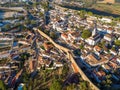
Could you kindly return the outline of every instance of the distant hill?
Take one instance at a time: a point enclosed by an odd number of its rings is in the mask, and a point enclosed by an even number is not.
[[[120,3],[120,0],[116,0],[116,2]]]
[[[109,3],[114,4],[115,2],[115,0],[99,0],[96,2],[101,3]]]
[[[70,1],[79,2],[91,3],[95,3],[99,1],[111,2],[114,3],[112,2],[119,3],[120,3],[120,0],[62,0],[65,1],[72,2]]]
[[[83,8],[84,7],[85,8],[93,9],[105,12],[117,15],[120,15],[120,0],[64,0],[62,1],[75,2],[83,2],[84,4]],[[97,3],[100,1],[102,3]],[[110,2],[111,2],[111,3],[110,4]]]

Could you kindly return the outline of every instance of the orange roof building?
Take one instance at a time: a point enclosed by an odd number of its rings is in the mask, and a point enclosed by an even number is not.
[[[51,43],[45,42],[44,41],[43,47],[44,45],[45,50],[50,50],[53,46]]]

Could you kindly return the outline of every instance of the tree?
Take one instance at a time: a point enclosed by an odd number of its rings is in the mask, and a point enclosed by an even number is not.
[[[22,75],[23,82],[26,83],[29,81],[29,74],[26,72],[25,71]]]
[[[42,17],[44,17],[44,14],[41,12],[39,12],[39,16]]]
[[[0,90],[6,90],[6,88],[4,83],[1,79],[0,81]]]
[[[86,12],[85,10],[81,10],[79,13],[79,14],[81,18],[85,18]]]
[[[33,83],[33,87],[34,89],[37,85],[37,79],[34,79]]]
[[[23,90],[27,90],[26,84],[25,86],[24,84]]]
[[[19,26],[22,25],[18,22],[18,24],[17,22],[15,26]]]
[[[56,39],[57,37],[56,33],[54,32],[50,32],[50,36],[52,39]]]
[[[90,37],[92,33],[88,30],[83,30],[82,34],[82,38],[85,39],[89,38]]]
[[[111,88],[110,87],[112,83],[111,78],[112,77],[109,73],[109,75],[106,75],[106,80],[104,80],[101,82],[102,86],[103,84],[105,89]]]
[[[114,18],[114,20],[119,22],[120,21],[120,17],[116,17],[118,18]]]
[[[48,9],[48,2],[42,2],[41,5],[44,9],[46,12]]]
[[[87,90],[88,88],[88,82],[87,81],[83,81],[81,82],[80,83],[80,87],[79,85],[80,90]]]
[[[8,24],[4,26],[5,30],[6,28],[7,30],[11,28],[9,24]]]
[[[90,16],[93,16],[93,13],[91,12],[86,13]]]
[[[55,79],[54,79],[50,87],[50,90],[62,90],[62,86],[59,80]]]
[[[69,84],[71,85],[67,86],[67,90],[73,90],[78,86],[75,84]]]
[[[62,71],[62,77],[65,77],[67,74],[69,70],[69,67],[66,65],[64,65]]]
[[[115,51],[117,49],[115,47],[111,47],[113,48],[111,49]]]
[[[30,54],[25,52],[26,53],[22,53],[20,56],[21,60],[23,60],[24,61],[29,59]]]
[[[84,45],[82,43],[80,46],[80,49],[84,49]]]
[[[104,84],[106,88],[109,88],[111,86],[112,82],[110,79],[106,79],[105,84]]]
[[[120,40],[116,40],[115,43],[116,46],[120,46]]]
[[[117,23],[112,21],[110,24],[113,28]]]
[[[28,18],[26,21],[25,19],[25,24],[30,24],[31,22]]]
[[[48,35],[49,35],[49,31],[48,30],[44,30],[44,33]]]
[[[36,23],[36,21],[35,20],[31,20],[31,24],[35,25]]]
[[[31,77],[29,80],[28,87],[29,85],[28,90],[33,90],[33,79]]]
[[[33,3],[33,7],[37,8],[35,7],[37,7],[37,3]]]
[[[25,17],[22,16],[18,17],[20,20],[24,20],[24,18]]]
[[[46,71],[44,71],[43,78],[43,82],[45,83],[47,79],[47,75]]]
[[[81,26],[77,29],[81,31],[85,29],[85,27],[83,26]]]

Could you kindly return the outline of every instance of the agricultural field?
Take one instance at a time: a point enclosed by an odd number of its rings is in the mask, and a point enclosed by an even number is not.
[[[104,4],[98,3],[100,4],[95,4],[91,7],[93,8],[97,10],[98,10],[110,13],[115,14],[116,14],[120,15],[120,4],[119,3],[113,4],[109,5],[111,4]]]

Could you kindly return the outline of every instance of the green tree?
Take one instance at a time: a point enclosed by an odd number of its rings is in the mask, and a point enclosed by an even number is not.
[[[34,24],[32,25],[36,24],[36,21],[35,20],[31,20],[31,24]]]
[[[29,81],[29,74],[26,72],[25,71],[22,75],[23,82],[26,83]]]
[[[39,16],[42,17],[44,17],[44,14],[41,12],[39,12]]]
[[[44,30],[44,33],[48,35],[49,35],[49,31],[48,30]]]
[[[44,71],[43,78],[43,82],[45,83],[47,79],[47,75],[46,71]]]
[[[88,30],[83,30],[82,34],[82,38],[85,39],[89,38],[90,37],[92,33]]]
[[[120,40],[115,40],[115,45],[120,46]]]
[[[24,18],[25,17],[22,16],[18,17],[20,20],[24,20]]]
[[[26,21],[25,19],[25,24],[30,24],[31,22],[28,18]]]
[[[27,90],[26,84],[25,86],[24,84],[23,90]]]
[[[69,67],[66,65],[64,65],[62,71],[62,77],[65,77],[67,74],[69,70]]]
[[[11,28],[9,24],[8,24],[4,26],[5,30],[6,28],[7,30]]]
[[[88,88],[88,82],[87,81],[83,81],[81,82],[80,83],[80,87],[79,85],[80,90],[87,90]],[[89,89],[90,89],[90,88],[89,87]]]
[[[67,90],[73,90],[78,86],[75,84],[69,84],[71,85],[67,86]]]
[[[103,87],[106,89],[110,88],[110,87],[112,83],[111,78],[113,76],[109,75],[106,75],[106,80],[104,80],[100,83],[105,86]]]
[[[50,90],[62,90],[62,86],[59,80],[55,79],[54,79],[50,87]]]
[[[109,24],[113,27],[117,24],[117,23],[113,21]]]
[[[22,53],[20,56],[21,60],[24,60],[22,61],[27,60],[28,60],[30,55],[29,53]]]
[[[33,3],[33,7],[37,7],[37,3]]]
[[[41,5],[44,9],[46,11],[49,9],[48,6],[49,3],[47,2],[42,2]]]
[[[19,26],[22,25],[18,22],[18,24],[17,22],[15,26]]]
[[[84,45],[82,43],[80,46],[80,49],[84,49]]]
[[[6,87],[3,81],[1,79],[0,81],[0,90],[6,90]]]
[[[86,12],[85,10],[81,10],[79,13],[79,14],[81,18],[85,18]]]
[[[52,39],[56,39],[57,37],[56,33],[54,32],[50,32],[50,36]]]
[[[31,77],[29,80],[28,87],[29,85],[28,90],[33,90],[33,79]]]
[[[93,13],[91,12],[86,13],[90,16],[93,16]]]
[[[33,86],[34,89],[37,85],[37,79],[34,79]]]

